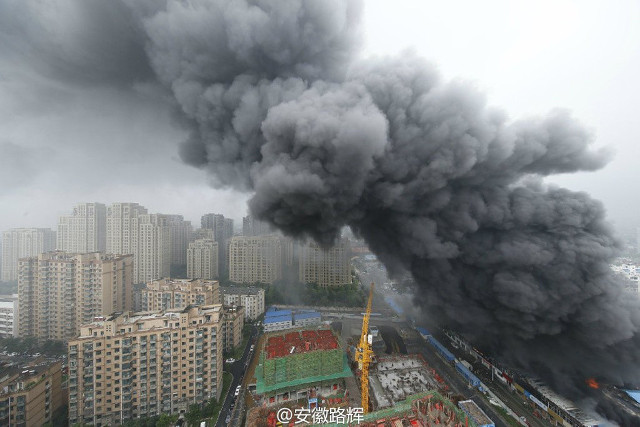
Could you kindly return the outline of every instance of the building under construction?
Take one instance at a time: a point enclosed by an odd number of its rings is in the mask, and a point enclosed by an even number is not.
[[[387,356],[379,358],[375,366],[369,373],[369,380],[371,403],[374,409],[382,409],[391,407],[404,400],[409,396],[428,390],[437,390],[444,391],[448,388],[442,379],[427,364],[420,355],[397,356]]]
[[[436,391],[428,391],[407,397],[404,401],[396,403],[392,408],[376,411],[365,415],[360,423],[350,423],[349,426],[372,427],[400,427],[404,426],[427,427],[435,426],[442,427],[478,427],[474,420],[458,408],[450,401]]]
[[[352,376],[347,360],[346,354],[340,346],[337,338],[330,329],[304,329],[281,333],[274,333],[266,336],[259,357],[259,363],[255,370],[256,384],[256,397],[260,399],[262,404],[271,405],[303,399],[332,396],[344,396],[344,382],[343,378]]]
[[[355,427],[402,427],[406,426],[419,427],[480,427],[473,419],[436,391],[429,391],[410,396],[388,409],[371,412],[361,416],[357,419],[347,416],[338,421],[329,416],[327,421],[322,424],[310,424],[316,427],[342,427],[346,426]],[[272,407],[261,407],[255,408],[248,414],[247,426],[254,427],[276,427],[281,425],[277,419],[277,411],[283,407],[289,407],[295,415],[295,409],[309,407],[304,402],[300,402],[296,405],[291,402]],[[290,420],[289,425],[310,425],[300,420],[295,416]],[[322,404],[323,408],[332,406]]]

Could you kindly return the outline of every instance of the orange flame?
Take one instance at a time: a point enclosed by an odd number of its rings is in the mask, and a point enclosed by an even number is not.
[[[598,382],[593,378],[590,378],[586,380],[587,385],[591,388],[595,389],[599,389],[600,386]]]

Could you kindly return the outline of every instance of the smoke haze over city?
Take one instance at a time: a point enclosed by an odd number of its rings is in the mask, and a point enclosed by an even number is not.
[[[346,225],[363,238],[394,275],[409,271],[418,285],[414,296],[426,319],[458,330],[482,348],[513,367],[534,372],[557,390],[576,399],[590,396],[584,380],[591,377],[614,384],[640,382],[640,301],[628,297],[608,266],[622,246],[606,219],[604,205],[584,192],[573,191],[548,182],[548,176],[601,170],[613,157],[609,148],[595,147],[595,132],[567,110],[556,109],[513,120],[504,111],[489,106],[487,98],[473,83],[444,79],[436,67],[412,51],[366,59],[364,52],[363,3],[358,1],[174,1],[54,2],[46,8],[35,2],[0,1],[0,55],[5,58],[1,76],[8,92],[38,86],[2,109],[33,116],[35,124],[46,127],[52,113],[68,108],[69,131],[23,145],[0,138],[3,188],[0,197],[10,197],[8,188],[35,191],[31,181],[51,173],[38,167],[40,163],[89,147],[114,162],[113,150],[132,155],[124,172],[142,187],[159,185],[151,197],[163,198],[162,185],[179,180],[185,188],[206,183],[221,191],[223,203],[232,215],[247,202],[251,213],[289,235],[331,244]],[[105,128],[82,121],[86,107],[96,116],[105,111]],[[114,173],[106,163],[95,172],[108,181]],[[92,174],[96,166],[82,164],[76,174]],[[28,63],[27,77],[18,79],[18,64]],[[127,116],[142,113],[142,124],[133,123]],[[616,421],[616,415],[599,406],[599,410]],[[195,199],[207,191],[199,188],[191,194]],[[11,132],[21,134],[14,117]],[[118,198],[119,182],[109,193]],[[184,173],[182,162],[195,167]],[[72,189],[75,181],[60,186]]]

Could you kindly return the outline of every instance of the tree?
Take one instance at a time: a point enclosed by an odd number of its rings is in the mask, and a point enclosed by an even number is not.
[[[213,417],[218,405],[217,399],[214,397],[209,400],[204,408],[203,413],[203,418]]]
[[[161,414],[158,418],[157,422],[156,423],[156,427],[169,427],[177,420],[178,416],[179,415],[173,415],[171,416],[167,414]]]
[[[201,420],[202,416],[202,412],[200,408],[200,405],[196,404],[192,404],[191,406],[190,404],[189,410],[186,414],[185,417],[187,421],[187,425],[190,426],[197,426],[198,422]]]

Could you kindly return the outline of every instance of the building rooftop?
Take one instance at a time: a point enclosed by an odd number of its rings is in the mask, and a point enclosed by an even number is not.
[[[228,287],[221,287],[220,290],[223,294],[236,295],[257,295],[263,290],[262,288],[254,287],[226,286]]]
[[[39,357],[28,362],[22,361],[18,364],[12,363],[0,366],[0,395],[11,393],[22,390],[29,387],[32,381],[28,380],[43,374],[52,366],[57,363],[62,364],[58,361],[52,361]],[[25,384],[23,383],[29,381]]]
[[[625,390],[626,393],[634,400],[639,403],[640,403],[640,390]]]
[[[541,394],[547,399],[576,419],[578,421],[586,425],[596,425],[598,421],[578,408],[574,403],[556,393],[543,383],[537,379],[527,378],[527,381]]]
[[[144,290],[163,291],[190,290],[195,287],[203,287],[214,286],[219,282],[216,280],[190,279],[163,278],[163,279],[155,280],[147,283]]]
[[[137,312],[121,313],[115,313],[108,317],[97,317],[93,322],[81,326],[81,333],[83,328],[103,328],[106,322],[111,322],[116,321],[116,326],[123,326],[135,324],[141,322],[160,320],[175,320],[180,319],[180,313],[190,313],[195,310],[192,314],[196,316],[219,312],[222,312],[222,304],[214,304],[205,306],[189,306],[179,309],[170,309],[163,311]],[[159,326],[156,324],[149,328],[137,329],[135,331],[168,328],[168,325]],[[77,338],[84,338],[91,337],[94,335],[82,335]],[[113,332],[117,335],[117,330]]]
[[[334,334],[329,329],[322,329],[318,330],[311,330],[295,331],[284,334],[270,336],[267,340],[265,347],[265,354],[267,359],[283,357],[293,354],[309,352],[319,350],[327,350],[339,348],[337,340]]]
[[[292,315],[292,311],[287,309],[279,310],[273,308],[269,308],[265,313],[265,318],[273,317],[290,316]]]
[[[304,328],[285,333],[275,333],[267,335],[264,340],[265,344],[259,354],[259,365],[256,369],[256,393],[261,394],[297,387],[316,382],[333,380],[352,376],[347,357],[340,347],[336,337],[331,330],[322,328],[316,329]]]
[[[422,327],[417,327],[416,330],[420,333],[426,336],[431,334],[426,328]]]
[[[479,408],[475,402],[471,400],[457,402],[460,408],[471,416],[476,423],[480,426],[485,426],[494,425],[493,421],[491,420],[481,408]]]

